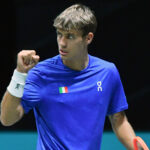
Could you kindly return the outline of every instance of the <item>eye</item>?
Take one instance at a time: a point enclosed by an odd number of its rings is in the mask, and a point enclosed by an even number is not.
[[[58,38],[62,37],[62,34],[61,33],[57,31],[57,37],[60,37]]]
[[[67,39],[74,39],[75,38],[73,34],[68,34],[67,37]]]

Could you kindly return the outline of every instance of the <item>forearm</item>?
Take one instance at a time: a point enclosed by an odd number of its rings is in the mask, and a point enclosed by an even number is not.
[[[127,120],[127,119],[124,121],[123,122],[120,126],[115,128],[114,126],[113,129],[118,138],[122,143],[128,150],[134,150],[133,145],[133,138],[136,136],[133,129],[130,124]]]
[[[39,60],[39,56],[37,55],[36,54],[35,50],[23,50],[19,52],[17,56],[17,65],[16,69],[15,69],[11,80],[6,92],[5,93],[3,99],[1,103],[1,110],[0,119],[2,124],[6,126],[8,126],[12,125],[21,119],[24,113],[24,110],[20,102],[21,102],[21,98],[23,95],[24,88],[25,82],[27,75],[28,71],[32,68],[37,64]]]
[[[1,122],[4,126],[8,126],[12,125],[22,118],[22,117],[24,113],[22,106],[20,104],[21,99],[11,95],[7,90],[6,93],[4,95],[3,99],[1,103],[1,111],[0,118]]]
[[[126,116],[124,112],[122,112],[124,111],[120,112],[110,115],[109,117],[113,130],[117,136],[118,138],[128,150],[134,150],[133,145],[133,138],[136,136],[133,129],[128,121]]]

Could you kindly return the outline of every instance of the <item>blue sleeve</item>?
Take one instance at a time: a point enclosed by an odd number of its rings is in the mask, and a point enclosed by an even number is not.
[[[24,89],[23,97],[22,98],[21,103],[24,109],[25,113],[26,113],[30,112],[28,111],[35,107],[38,106],[41,100],[40,95],[41,87],[41,83],[40,72],[38,70],[34,69],[30,70],[32,71],[29,71],[26,81],[26,83]]]
[[[115,66],[114,64],[111,70],[112,76],[111,74],[112,86],[112,90],[111,97],[108,108],[107,115],[110,115],[115,113],[120,112],[128,108],[128,105],[125,94],[122,83],[120,77],[119,73],[116,67]]]

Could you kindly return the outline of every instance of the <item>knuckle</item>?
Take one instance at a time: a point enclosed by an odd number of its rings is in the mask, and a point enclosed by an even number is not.
[[[34,50],[30,50],[31,55],[32,54],[36,54],[36,51]]]
[[[22,51],[21,50],[18,54],[18,58],[19,57],[22,55]]]
[[[33,50],[31,51],[35,53],[37,51]]]

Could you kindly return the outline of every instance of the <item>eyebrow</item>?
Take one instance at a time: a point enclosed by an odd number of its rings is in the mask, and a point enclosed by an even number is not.
[[[56,33],[62,33],[60,31],[56,30]]]
[[[63,33],[66,35],[71,35],[75,36],[75,33],[72,32]],[[62,34],[64,34],[60,31],[56,30],[56,33],[59,34],[59,33]]]

